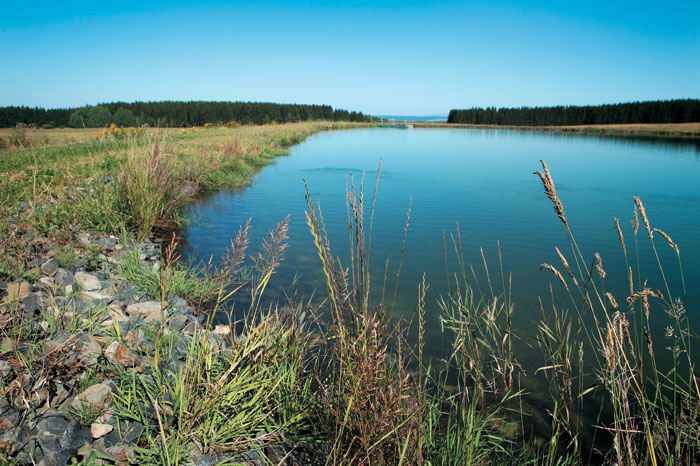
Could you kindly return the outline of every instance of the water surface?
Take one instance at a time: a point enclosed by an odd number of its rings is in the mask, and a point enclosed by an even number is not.
[[[424,272],[431,287],[428,303],[428,351],[438,355],[443,344],[436,298],[446,295],[456,272],[452,239],[459,227],[465,259],[482,278],[484,269],[480,247],[486,256],[497,293],[501,290],[497,246],[500,241],[506,283],[512,273],[515,325],[525,342],[533,343],[535,324],[541,316],[539,298],[551,309],[550,282],[560,308],[572,307],[551,273],[539,269],[545,261],[564,271],[553,248],[557,246],[573,261],[567,235],[533,171],[540,169],[539,159],[547,161],[566,211],[566,216],[584,256],[592,260],[594,252],[600,252],[607,275],[604,286],[622,303],[628,292],[626,268],[613,219],[620,218],[630,254],[635,250],[631,221],[634,195],[641,196],[653,227],[661,228],[675,240],[682,253],[690,315],[696,322],[700,271],[700,152],[697,144],[490,130],[442,129],[365,129],[316,134],[255,175],[249,187],[211,194],[190,206],[188,214],[192,220],[184,235],[186,257],[193,261],[220,257],[242,224],[252,217],[252,245],[258,246],[262,238],[289,214],[289,245],[269,296],[282,299],[293,281],[309,296],[314,289],[323,296],[323,276],[305,219],[304,178],[309,185],[312,198],[320,202],[334,252],[349,266],[345,185],[351,172],[358,186],[364,172],[366,198],[371,198],[380,159],[382,164],[372,241],[372,259],[376,291],[380,291],[387,255],[390,259],[389,305],[392,299],[407,212],[411,204],[410,223],[394,315],[411,318],[415,311],[418,284]],[[643,226],[639,232],[640,266],[649,287],[665,290]],[[677,260],[674,252],[658,234],[657,246],[673,293],[683,297]],[[660,312],[654,334],[661,339],[669,319]],[[536,347],[521,358],[542,362]],[[443,231],[447,240],[448,273],[445,268]]]

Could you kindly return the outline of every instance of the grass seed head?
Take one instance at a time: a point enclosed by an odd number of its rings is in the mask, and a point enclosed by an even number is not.
[[[540,160],[544,173],[537,171],[533,173],[539,176],[543,184],[547,197],[551,200],[554,205],[554,209],[558,216],[568,230],[568,223],[565,216],[563,205],[560,200],[550,173],[546,164],[543,160]]]
[[[675,254],[679,254],[679,249],[677,245],[671,238],[668,234],[661,230],[657,228],[652,229],[654,232],[658,232],[668,243],[671,248],[677,253]]]
[[[562,274],[553,266],[549,264],[545,263],[544,263],[540,265],[540,270],[544,269],[548,270],[556,276],[565,288],[568,293],[569,289],[569,288]]]
[[[654,241],[653,240],[653,232],[651,228],[650,223],[646,214],[643,204],[641,200],[638,196],[634,196],[634,201],[639,211],[639,215],[641,216],[643,223],[648,233],[650,240]],[[636,210],[635,213],[636,215]],[[637,222],[638,224],[638,219]]]

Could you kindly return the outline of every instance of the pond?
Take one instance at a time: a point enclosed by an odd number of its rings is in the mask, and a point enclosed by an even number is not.
[[[613,219],[619,217],[636,283],[648,278],[647,287],[668,293],[644,226],[638,230],[639,269],[637,263],[633,220],[633,196],[640,196],[652,225],[666,232],[680,248],[686,291],[685,295],[676,253],[658,233],[654,238],[671,294],[685,300],[691,322],[698,319],[700,264],[700,145],[693,141],[643,140],[501,130],[429,129],[404,130],[379,128],[328,132],[314,135],[256,174],[248,187],[215,193],[192,204],[187,213],[192,222],[182,234],[184,257],[192,262],[220,258],[241,226],[252,217],[251,247],[259,247],[262,238],[289,214],[289,247],[269,291],[268,298],[282,300],[293,288],[309,297],[315,289],[317,298],[325,294],[322,270],[304,214],[307,209],[303,179],[308,184],[312,198],[320,203],[334,254],[349,266],[348,221],[344,189],[351,173],[358,188],[365,172],[366,221],[369,225],[370,206],[379,164],[381,169],[372,233],[372,271],[375,296],[380,295],[387,257],[390,257],[386,304],[394,304],[392,316],[410,319],[416,314],[417,286],[424,273],[428,283],[426,353],[439,356],[447,345],[440,324],[439,298],[454,290],[456,267],[454,242],[459,236],[466,264],[472,264],[477,278],[471,285],[489,294],[481,250],[486,258],[496,295],[512,280],[513,324],[525,350],[519,356],[531,368],[543,362],[534,342],[537,322],[542,318],[540,298],[546,311],[552,308],[553,298],[561,309],[573,308],[572,302],[554,275],[539,266],[549,262],[566,274],[554,248],[558,247],[573,265],[574,258],[566,232],[543,191],[541,180],[532,173],[541,169],[540,159],[548,164],[582,257],[591,265],[597,251],[607,275],[603,283],[597,273],[592,277],[602,291],[610,291],[622,308],[629,293],[627,267]],[[652,334],[662,340],[670,318],[659,307]],[[395,304],[394,289],[409,205],[410,217]],[[503,266],[503,281],[499,264],[499,245]]]

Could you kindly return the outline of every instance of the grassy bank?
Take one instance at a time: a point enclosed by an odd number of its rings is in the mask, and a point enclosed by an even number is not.
[[[457,270],[450,270],[453,291],[436,303],[426,301],[427,281],[416,284],[416,325],[392,319],[387,305],[372,290],[392,289],[392,278],[370,276],[370,249],[374,199],[365,199],[363,186],[346,191],[351,263],[341,265],[327,238],[321,208],[307,192],[307,224],[325,278],[324,303],[318,308],[294,295],[271,307],[262,299],[284,255],[287,232],[285,219],[263,241],[260,255],[248,258],[249,226],[238,231],[219,269],[194,270],[178,264],[170,247],[161,256],[151,244],[135,246],[127,237],[143,238],[155,228],[177,224],[181,207],[194,192],[244,183],[256,167],[263,165],[323,125],[288,125],[231,129],[216,129],[82,143],[61,152],[16,152],[1,170],[21,183],[7,194],[4,257],[23,257],[23,266],[7,263],[8,276],[27,279],[26,289],[37,284],[38,313],[28,312],[21,280],[3,289],[0,321],[3,388],[0,409],[11,406],[16,439],[0,438],[0,460],[30,463],[32,452],[6,449],[27,437],[49,431],[42,415],[55,415],[56,380],[76,379],[61,416],[77,426],[114,425],[122,440],[117,451],[94,432],[70,461],[91,464],[321,464],[325,465],[640,464],[700,464],[700,392],[690,349],[696,338],[689,325],[683,290],[650,289],[638,267],[637,242],[650,241],[653,248],[672,247],[679,264],[658,264],[659,269],[682,266],[680,253],[672,239],[655,226],[638,198],[630,229],[615,222],[629,272],[629,290],[617,297],[605,291],[604,258],[582,256],[574,234],[576,219],[568,219],[546,164],[537,173],[572,246],[559,254],[562,263],[541,265],[572,298],[566,308],[543,302],[537,345],[543,364],[534,374],[523,371],[514,350],[512,286],[499,256],[495,264],[484,259],[483,273],[489,285],[482,295],[469,277],[478,274],[463,259],[460,234],[445,244],[445,255],[456,256]],[[46,286],[50,257],[62,266],[101,275],[98,290]],[[444,362],[423,359],[425,315],[439,312],[449,352]],[[243,290],[248,294],[244,320],[216,326],[212,320],[223,302]],[[122,252],[95,250],[96,239],[70,250],[86,231],[123,234]],[[74,341],[94,341],[90,364],[65,367]],[[81,403],[97,385],[110,386],[110,406]],[[648,329],[653,325],[668,325],[665,341],[652,341]],[[671,352],[673,367],[658,367],[656,354]],[[65,307],[68,300],[97,302],[96,307]],[[147,304],[156,310],[145,320],[135,311]],[[415,347],[407,343],[409,331],[417,332]],[[535,378],[547,389],[532,393]],[[38,167],[52,172],[41,179]],[[22,161],[34,161],[28,172]],[[595,324],[583,326],[584,316]]]
[[[191,128],[178,130],[130,129],[113,128],[101,131],[90,130],[90,136],[83,130],[55,130],[45,131],[58,141],[67,143],[37,147],[32,143],[22,148],[0,154],[0,233],[5,238],[0,243],[0,270],[6,279],[17,278],[27,271],[31,258],[26,243],[15,237],[13,231],[31,231],[33,235],[44,238],[55,237],[68,244],[79,228],[118,235],[134,233],[142,238],[154,230],[175,227],[182,221],[182,208],[197,192],[244,185],[258,168],[270,163],[278,156],[287,154],[290,146],[321,130],[355,127],[359,124],[329,123],[320,122],[264,126]],[[34,130],[26,130],[29,138]]]
[[[493,129],[527,131],[581,134],[611,136],[669,137],[674,138],[700,139],[700,123],[656,124],[621,124],[599,125],[561,126],[516,126],[484,125],[441,123],[414,123],[414,127],[432,127],[436,128],[443,127],[477,129]]]

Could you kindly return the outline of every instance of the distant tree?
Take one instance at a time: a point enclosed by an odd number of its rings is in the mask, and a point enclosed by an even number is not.
[[[124,107],[119,107],[115,112],[112,119],[115,124],[119,126],[138,126],[138,120],[134,113],[130,110]]]
[[[69,125],[74,128],[79,128],[87,126],[87,118],[88,108],[84,107],[75,110],[71,112],[69,120]]]
[[[700,121],[700,100],[696,99],[639,102],[594,106],[575,106],[500,108],[475,108],[460,110],[454,109],[449,112],[448,123],[537,126],[542,125],[575,125],[598,124],[631,123],[676,123]]]
[[[92,107],[88,110],[87,115],[86,126],[94,128],[99,127],[103,127],[109,125],[112,121],[112,116],[109,110],[104,106],[101,105],[99,106]]]
[[[119,125],[133,125],[200,126],[208,122],[212,123],[233,121],[242,124],[261,124],[273,121],[282,122],[311,121],[316,120],[369,121],[368,117],[359,112],[351,112],[326,105],[279,104],[262,102],[249,102],[163,101],[161,102],[116,102],[70,109],[47,109],[23,107],[0,107],[0,127],[12,127],[18,122],[37,125],[51,124],[55,126],[90,127],[102,127],[113,122]]]

